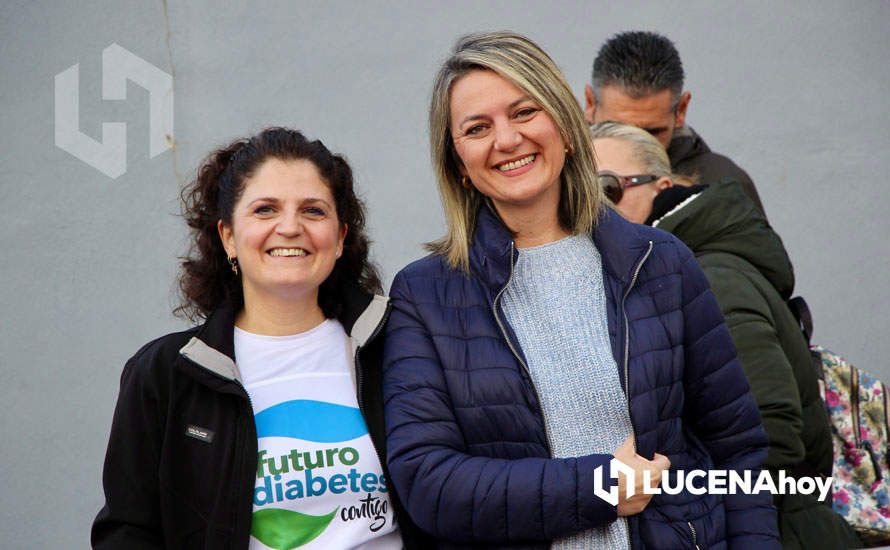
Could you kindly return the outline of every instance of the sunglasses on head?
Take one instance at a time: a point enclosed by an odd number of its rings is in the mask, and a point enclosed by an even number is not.
[[[624,189],[635,186],[653,182],[660,178],[656,175],[637,175],[625,176],[619,175],[611,171],[601,171],[596,173],[600,184],[606,196],[616,205],[623,197]]]

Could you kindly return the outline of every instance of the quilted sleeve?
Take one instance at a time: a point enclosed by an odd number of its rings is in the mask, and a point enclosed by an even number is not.
[[[736,357],[735,347],[716,300],[701,269],[688,249],[681,247],[682,262],[681,266],[685,356],[684,379],[686,416],[695,434],[707,449],[713,460],[715,469],[736,470],[751,470],[756,479],[767,453],[768,442],[757,406],[744,373]],[[755,548],[779,548],[776,514],[770,493],[749,495],[741,494],[725,495],[727,538],[730,549]]]
[[[393,484],[412,519],[423,529],[438,538],[458,542],[500,542],[530,540],[548,540],[568,535],[613,521],[616,517],[616,508],[594,496],[594,468],[601,466],[603,487],[609,487],[608,468],[612,455],[595,455],[566,459],[527,458],[511,460],[470,455],[455,416],[441,365],[428,328],[418,314],[409,279],[402,272],[394,280],[391,295],[393,310],[388,323],[384,357],[384,396],[389,470]]]
[[[749,382],[763,420],[763,425],[769,439],[769,453],[764,465],[774,468],[792,467],[804,460],[803,419],[799,392],[792,368],[781,345],[770,310],[769,305],[750,280],[739,270],[716,266],[704,268],[721,308],[738,352],[738,357]]]

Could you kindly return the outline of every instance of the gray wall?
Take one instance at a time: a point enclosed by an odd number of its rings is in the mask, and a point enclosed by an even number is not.
[[[60,2],[7,0],[0,8],[2,59],[0,161],[0,243],[2,270],[0,340],[2,431],[0,527],[4,548],[86,547],[91,519],[102,502],[101,467],[121,366],[145,341],[184,326],[171,316],[178,255],[185,251],[184,226],[178,217],[177,189],[211,147],[271,124],[293,125],[349,156],[369,206],[375,253],[388,281],[402,265],[422,254],[419,243],[439,235],[444,228],[428,161],[425,122],[427,97],[435,68],[457,36],[472,30],[509,28],[531,35],[560,63],[580,99],[595,50],[610,33],[631,27],[659,30],[675,40],[685,63],[693,97],[688,120],[718,151],[728,154],[750,172],[796,266],[799,292],[808,298],[817,319],[816,341],[837,349],[854,362],[890,380],[890,346],[886,318],[890,297],[890,250],[887,219],[890,129],[889,2],[714,3],[710,2],[623,3],[447,2],[432,4],[285,2],[220,8],[206,1],[172,2]],[[130,83],[126,101],[103,101],[101,53],[113,41],[175,77],[175,149],[149,159],[149,93]],[[100,139],[103,121],[128,123],[127,172],[114,180],[54,145],[54,75],[80,62],[80,129]]]

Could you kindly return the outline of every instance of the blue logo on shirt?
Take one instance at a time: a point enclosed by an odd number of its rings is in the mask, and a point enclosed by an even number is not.
[[[285,437],[320,443],[331,443],[348,441],[369,433],[360,409],[332,403],[310,400],[291,400],[268,408],[254,415],[258,437]]]

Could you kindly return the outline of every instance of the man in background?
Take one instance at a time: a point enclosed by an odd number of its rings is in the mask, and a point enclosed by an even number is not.
[[[684,123],[692,93],[683,90],[684,74],[681,60],[675,46],[668,38],[652,32],[630,31],[617,34],[605,42],[594,60],[592,82],[585,87],[586,106],[584,115],[591,124],[607,121],[614,121],[639,127],[647,131],[659,140],[666,149],[674,172],[688,176],[697,175],[700,182],[705,184],[716,183],[726,176],[738,181],[760,210],[765,212],[753,182],[746,172],[728,158],[712,151],[698,134]]]

